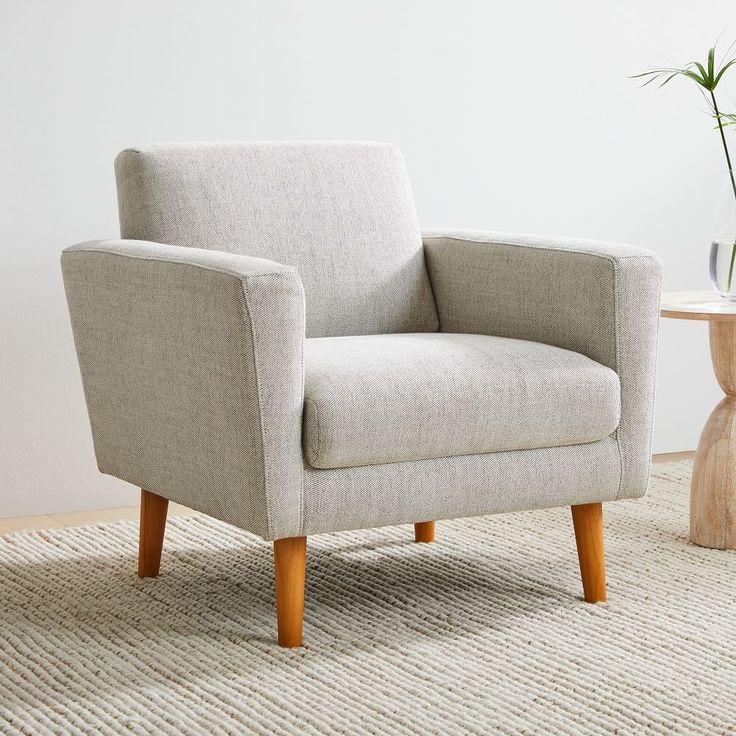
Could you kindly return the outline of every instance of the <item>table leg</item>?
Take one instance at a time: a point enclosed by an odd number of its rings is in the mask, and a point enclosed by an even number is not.
[[[720,549],[736,549],[736,324],[730,321],[710,321],[710,343],[713,366],[717,379],[726,396],[716,407],[709,418],[702,432],[694,463],[691,491],[690,518],[690,537],[692,542],[701,546]]]

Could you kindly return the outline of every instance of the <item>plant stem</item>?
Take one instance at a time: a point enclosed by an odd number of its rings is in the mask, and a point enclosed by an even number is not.
[[[714,91],[710,90],[711,97],[726,158],[730,179],[735,199],[736,199],[736,179],[735,181],[730,155],[721,120],[715,96]],[[730,293],[732,282],[734,267],[736,260],[736,239],[732,247],[727,283],[727,292]]]

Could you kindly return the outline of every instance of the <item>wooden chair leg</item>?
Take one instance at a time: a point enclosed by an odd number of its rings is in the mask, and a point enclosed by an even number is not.
[[[435,521],[427,521],[425,522],[418,522],[414,524],[415,532],[415,542],[430,543],[435,541]]]
[[[139,545],[138,572],[139,577],[156,577],[159,573],[160,564],[169,500],[141,488],[141,499]]]
[[[274,541],[275,584],[278,634],[278,644],[284,647],[299,647],[302,643],[302,632],[306,562],[306,537],[281,538]]]
[[[571,506],[572,515],[585,601],[591,603],[606,601],[605,558],[602,505],[598,503]]]

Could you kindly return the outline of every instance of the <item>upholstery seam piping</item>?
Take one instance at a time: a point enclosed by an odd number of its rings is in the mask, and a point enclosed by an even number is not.
[[[435,457],[411,459],[377,463],[366,463],[358,465],[351,465],[323,467],[317,467],[310,464],[307,459],[306,465],[312,471],[335,471],[411,463],[422,463],[440,460],[452,460],[461,458],[485,456],[489,457],[494,455],[515,453],[538,452],[577,447],[585,447],[610,440],[617,445],[616,428],[613,431],[596,440],[557,445],[507,450],[499,450],[487,452],[478,452],[450,455],[443,455]]]
[[[480,240],[450,235],[440,235],[436,236],[424,236],[422,240],[452,240],[481,246],[488,245],[499,245],[516,248],[524,248],[532,250],[539,250],[553,252],[568,253],[572,255],[578,255],[587,256],[613,262],[619,260],[637,259],[642,258],[653,261],[658,261],[655,257],[644,253],[640,254],[622,255],[614,255],[581,248],[573,248],[561,246],[555,247],[544,245],[538,245],[531,243],[516,243],[500,240]]]
[[[320,447],[320,441],[321,435],[319,418],[317,410],[316,403],[311,397],[305,397],[305,402],[307,402],[311,405],[314,418],[314,422],[316,429],[316,441],[315,446],[311,448],[314,455],[315,462],[318,461],[321,454]]]
[[[612,261],[613,291],[613,312],[614,324],[615,356],[616,372],[621,382],[620,365],[619,314],[619,270],[615,261]],[[615,432],[616,444],[619,457],[619,479],[618,490],[615,499],[617,500],[620,498],[623,486],[624,474],[624,462],[620,436],[621,430],[621,419]],[[623,417],[623,405],[621,408],[621,414]],[[623,398],[623,389],[620,394]]]
[[[244,299],[244,311],[247,312],[247,318],[250,326],[253,354],[254,374],[258,399],[259,419],[259,424],[263,458],[263,476],[264,498],[264,507],[266,519],[266,537],[271,538],[272,525],[270,515],[268,492],[269,485],[268,480],[268,457],[264,433],[263,416],[263,407],[259,374],[255,329],[254,323],[248,297],[247,278],[240,278]]]
[[[77,253],[90,253],[144,261],[165,263],[173,265],[189,266],[198,269],[226,274],[241,280],[284,273],[295,273],[298,277],[298,272],[294,267],[276,263],[281,268],[261,273],[247,273],[198,263],[193,261],[170,258],[161,258],[124,253],[98,248],[76,248],[72,250],[66,250],[61,255],[65,257],[72,256]],[[165,247],[172,247],[165,244],[153,243]],[[220,253],[224,251],[213,251],[213,253]],[[251,258],[251,256],[242,256],[246,258]],[[139,241],[143,242],[153,242],[151,241]]]
[[[304,517],[305,501],[304,485],[305,481],[304,467],[305,463],[304,452],[302,443],[303,421],[299,425],[300,434],[299,449],[299,515],[298,520],[299,536],[304,536],[304,531],[305,521]],[[304,357],[306,324],[306,304],[303,286],[300,278],[298,282],[301,298],[303,321],[301,325],[300,348],[300,394],[302,402],[305,396],[305,361]]]
[[[656,388],[658,364],[659,344],[659,338],[662,320],[659,314],[659,310],[657,310],[656,328],[655,335],[655,353],[653,377],[649,393],[650,403],[653,413],[656,400]],[[648,469],[647,476],[647,491],[651,475],[652,453],[652,449],[654,433],[654,423],[652,420],[649,432],[649,450],[647,458]],[[663,277],[661,270],[658,276],[657,283],[661,300],[661,292]]]

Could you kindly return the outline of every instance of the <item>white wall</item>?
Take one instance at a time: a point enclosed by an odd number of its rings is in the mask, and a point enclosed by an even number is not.
[[[722,0],[704,6],[689,2],[620,0],[616,3],[463,1],[283,2],[0,0],[0,517],[131,504],[138,492],[96,471],[58,266],[59,250],[72,242],[118,234],[112,160],[124,146],[154,141],[341,138],[390,140],[400,144],[407,158],[422,224],[535,232],[625,241],[653,248],[664,257],[666,289],[707,288],[706,260],[715,198],[723,169],[719,144],[694,87],[676,81],[662,91],[641,90],[627,76],[650,64],[686,61],[701,54],[732,15],[732,4]],[[661,338],[656,451],[694,449],[702,424],[719,395],[709,364],[705,324],[665,321]]]

